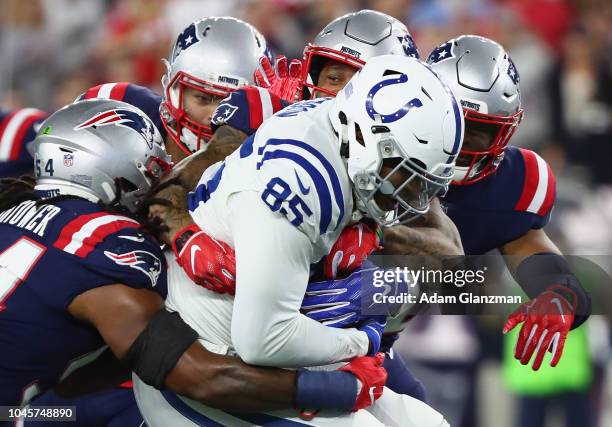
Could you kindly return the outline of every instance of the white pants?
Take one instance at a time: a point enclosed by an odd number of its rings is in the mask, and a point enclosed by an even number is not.
[[[294,410],[275,411],[264,413],[240,413],[226,412],[206,406],[168,391],[160,391],[146,384],[133,373],[134,391],[141,414],[149,427],[189,427],[200,426],[229,427],[266,426],[282,427],[305,426],[336,427],[375,427],[379,426],[418,427],[449,427],[442,415],[424,403],[408,396],[397,394],[386,387],[381,398],[371,408],[348,414],[330,411],[321,411],[312,421],[303,421]]]

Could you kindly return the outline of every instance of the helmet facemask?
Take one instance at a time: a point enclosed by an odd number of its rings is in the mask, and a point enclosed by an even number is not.
[[[144,163],[136,161],[136,167],[143,177],[143,182],[147,184],[140,188],[127,178],[120,178],[116,179],[115,199],[109,203],[112,205],[119,205],[123,206],[129,211],[133,213],[137,210],[142,200],[148,193],[151,188],[166,174],[171,170],[173,165],[169,162],[162,158],[157,156],[149,156]]]
[[[464,144],[457,159],[457,164],[455,168],[454,185],[465,185],[477,182],[494,173],[503,158],[504,150],[521,121],[523,117],[523,110],[519,109],[514,115],[504,116],[480,113],[464,107],[464,117],[466,125]],[[476,139],[480,141],[475,143]]]
[[[440,174],[428,172],[424,164],[417,159],[408,157],[402,150],[392,133],[383,133],[378,143],[379,161],[374,170],[357,173],[353,178],[354,192],[357,202],[357,207],[382,226],[389,226],[407,223],[428,212],[432,198],[445,194],[452,177],[452,168],[447,165],[440,165]]]
[[[335,97],[337,92],[318,86],[320,74],[327,61],[333,61],[353,67],[356,71],[362,68],[365,62],[352,55],[333,49],[309,44],[304,51],[304,62],[302,68],[302,74],[300,79],[302,99],[314,99],[317,91],[323,93],[327,96]]]
[[[220,101],[236,89],[238,85],[224,85],[197,78],[180,70],[171,80],[164,78],[164,99],[160,107],[163,123],[171,138],[185,154],[189,155],[203,148],[208,142],[212,136],[212,131],[211,127],[193,118],[185,105],[185,90],[188,88],[216,98]]]

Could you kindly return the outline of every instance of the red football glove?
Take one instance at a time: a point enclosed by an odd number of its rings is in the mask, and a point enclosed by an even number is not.
[[[374,404],[376,400],[382,396],[387,377],[387,373],[383,365],[385,357],[384,353],[378,353],[373,357],[364,356],[355,358],[349,363],[338,370],[349,372],[356,376],[361,385],[358,389],[358,396],[355,405],[352,409],[353,412],[366,408]]]
[[[265,79],[260,70],[256,70],[254,74],[254,78],[256,85],[266,89],[273,94],[290,103],[294,103],[300,99],[299,92],[301,86],[300,81],[302,62],[297,59],[292,59],[289,65],[285,56],[279,55],[276,61],[276,72],[267,56],[260,57],[260,64],[265,74]]]
[[[177,261],[192,281],[201,286],[218,293],[224,293],[235,294],[235,285],[236,267],[234,250],[224,243],[205,234],[197,225],[193,224],[180,230],[173,239],[172,246]]]
[[[323,260],[324,273],[326,278],[335,279],[339,273],[348,273],[359,267],[373,251],[381,249],[379,229],[376,224],[373,228],[363,222],[361,222],[345,227],[329,253]]]
[[[535,354],[535,359],[532,366],[533,370],[538,371],[549,348],[553,356],[550,364],[553,368],[558,364],[563,350],[567,335],[572,325],[574,318],[576,297],[571,290],[561,286],[552,286],[532,300],[522,305],[510,315],[503,328],[504,334],[510,331],[520,323],[524,322],[519,334],[514,357],[524,365],[528,364],[533,354]],[[573,303],[569,302],[565,296],[573,299]]]

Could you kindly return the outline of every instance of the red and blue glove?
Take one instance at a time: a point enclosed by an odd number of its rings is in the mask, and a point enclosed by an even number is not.
[[[358,378],[361,387],[358,390],[358,396],[352,411],[357,411],[368,407],[374,404],[376,400],[382,396],[387,377],[387,373],[382,366],[385,358],[384,353],[376,353],[375,357],[359,357],[354,359],[347,365],[338,370],[343,371],[350,372]]]
[[[384,355],[380,353],[373,357],[357,357],[341,368],[335,371],[319,371],[299,370],[297,374],[295,403],[297,408],[302,408],[300,415],[305,420],[312,420],[321,409],[332,409],[344,411],[355,411],[369,407],[382,395],[387,378],[387,372],[383,366]],[[313,408],[311,411],[303,408]]]
[[[388,302],[396,300],[388,298],[378,302],[374,297],[377,293],[387,296],[394,296],[407,292],[407,286],[404,282],[386,284],[383,288],[374,286],[375,273],[384,271],[367,260],[362,266],[345,278],[341,279],[313,282],[308,284],[300,311],[307,316],[327,326],[341,328],[354,327],[366,333],[370,342],[370,355],[379,352],[382,334],[386,323],[387,316],[397,311],[401,304]]]
[[[326,278],[334,279],[341,275],[346,274],[358,268],[373,252],[381,249],[382,233],[376,224],[371,226],[362,221],[344,228],[327,256],[323,260],[324,274]]]
[[[548,350],[552,352],[551,366],[555,367],[558,363],[562,354],[565,342],[573,322],[576,309],[576,296],[573,291],[566,287],[560,286],[552,286],[530,301],[522,305],[510,315],[503,328],[503,334],[507,333],[516,327],[519,323],[523,323],[519,335],[515,350],[514,357],[524,365],[528,364],[535,354],[535,358],[532,365],[532,370],[538,371]]]

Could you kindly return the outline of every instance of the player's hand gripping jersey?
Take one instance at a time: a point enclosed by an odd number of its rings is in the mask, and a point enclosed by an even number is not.
[[[326,327],[300,314],[299,309],[308,282],[310,266],[327,254],[351,216],[353,209],[351,187],[328,116],[329,99],[298,103],[267,120],[259,131],[223,162],[208,169],[189,199],[190,210],[195,222],[210,236],[226,243],[236,251],[236,272],[237,286],[233,309],[231,340],[239,355],[248,362],[281,366],[302,366],[327,364],[366,353],[369,349],[366,334],[355,330],[338,330]],[[319,344],[315,348],[303,339],[304,335]]]
[[[54,384],[68,371],[66,361],[72,361],[72,370],[88,361],[86,355],[103,346],[104,342],[94,327],[76,320],[68,311],[68,306],[76,296],[96,287],[119,283],[136,288],[149,288],[166,297],[166,276],[162,265],[165,261],[157,244],[137,231],[140,225],[131,218],[103,211],[98,205],[84,200],[66,200],[53,204],[37,203],[33,200],[28,200],[0,213],[0,345],[3,350],[0,356],[0,403],[18,405]]]

